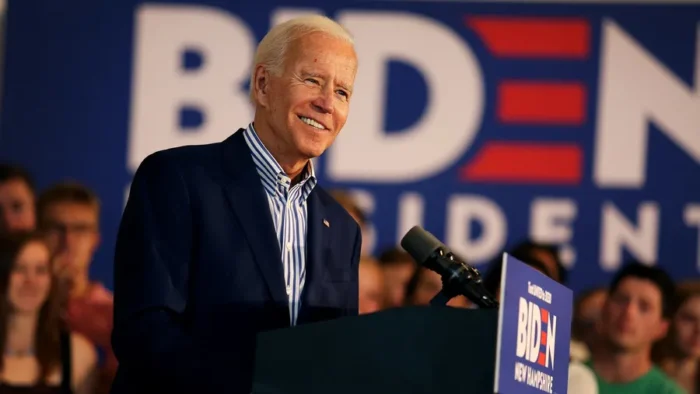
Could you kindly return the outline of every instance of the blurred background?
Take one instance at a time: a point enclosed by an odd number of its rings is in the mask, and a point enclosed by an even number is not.
[[[331,149],[314,163],[320,184],[330,189],[363,226],[365,261],[361,273],[367,286],[376,279],[376,291],[366,290],[365,311],[411,303],[426,303],[439,289],[439,281],[423,275],[396,244],[410,227],[420,224],[485,274],[505,250],[537,257],[549,274],[579,294],[608,284],[616,272],[630,259],[661,268],[678,282],[698,279],[700,264],[700,5],[696,2],[545,2],[274,0],[243,2],[222,0],[158,1],[20,0],[0,3],[3,23],[2,96],[0,119],[0,157],[6,165],[0,177],[0,200],[5,228],[42,226],[56,233],[58,248],[81,257],[92,283],[100,283],[105,294],[112,288],[112,260],[117,229],[133,173],[147,154],[170,147],[221,141],[252,120],[253,109],[248,100],[248,79],[255,46],[272,25],[303,13],[322,13],[337,20],[354,34],[360,64],[348,123]]]

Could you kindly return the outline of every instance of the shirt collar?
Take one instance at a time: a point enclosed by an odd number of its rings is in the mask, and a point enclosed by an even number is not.
[[[263,185],[268,192],[273,193],[280,186],[287,190],[291,187],[291,180],[274,157],[264,145],[258,136],[252,121],[244,131],[244,137],[250,151],[257,170],[262,179]],[[311,190],[316,185],[317,181],[313,164],[310,159],[302,173],[302,179],[299,183],[301,187],[305,189],[304,197],[307,197]]]

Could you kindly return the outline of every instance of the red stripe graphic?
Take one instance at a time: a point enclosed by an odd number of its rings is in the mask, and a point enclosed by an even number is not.
[[[582,18],[568,18],[502,17],[466,16],[466,25],[476,31],[490,51],[497,57],[574,59],[584,59],[589,55],[591,30],[589,22]]]
[[[570,125],[578,126],[585,123],[587,90],[584,84],[576,82],[571,83],[514,81],[502,81],[498,87],[497,115],[500,122],[510,124],[516,123],[521,124]]]
[[[541,353],[540,351],[537,363],[542,366],[546,365],[545,364],[545,355],[542,351]]]
[[[461,169],[460,177],[462,181],[513,183],[547,184],[556,185],[576,185],[580,183],[582,176],[582,169],[583,153],[579,146],[572,144],[564,144],[521,142],[487,142],[474,159]]]

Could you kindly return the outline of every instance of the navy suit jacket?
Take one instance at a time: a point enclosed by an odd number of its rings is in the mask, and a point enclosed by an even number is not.
[[[280,249],[266,195],[241,129],[221,143],[175,148],[158,152],[146,158],[136,172],[118,233],[114,270],[115,317],[112,338],[114,350],[120,364],[112,389],[113,394],[142,392],[187,393],[249,393],[252,380],[256,332],[291,326]],[[317,185],[308,198],[307,270],[298,325],[358,314],[358,265],[360,257],[361,237],[359,226],[337,202]]]

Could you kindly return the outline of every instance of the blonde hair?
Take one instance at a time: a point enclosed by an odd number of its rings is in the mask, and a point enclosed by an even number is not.
[[[259,43],[255,54],[250,79],[250,100],[255,103],[255,71],[258,65],[263,65],[271,74],[279,76],[283,71],[285,59],[288,49],[292,43],[305,36],[314,33],[322,33],[347,41],[354,46],[354,40],[350,33],[342,26],[333,20],[327,17],[319,15],[309,15],[295,18],[274,26]]]

